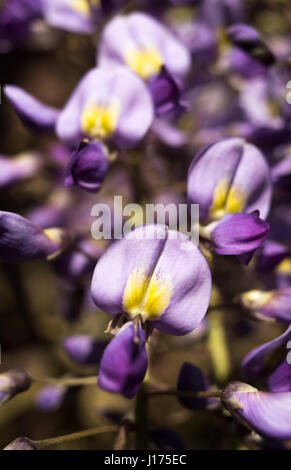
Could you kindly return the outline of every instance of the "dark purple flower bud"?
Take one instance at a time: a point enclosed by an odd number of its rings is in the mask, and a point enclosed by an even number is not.
[[[17,86],[9,85],[4,87],[4,92],[9,101],[21,120],[32,132],[41,133],[50,133],[54,132],[55,127],[59,112],[57,109],[43,104],[35,98]]]
[[[208,391],[210,388],[210,384],[208,379],[203,373],[200,368],[190,363],[186,362],[182,365],[179,375],[177,386],[177,392],[189,392]],[[212,404],[216,400],[210,399],[185,397],[178,394],[178,399],[182,406],[189,409],[204,409],[208,406]]]
[[[266,292],[257,290],[253,290],[244,293],[239,297],[244,308],[246,308],[250,314],[257,318],[269,321],[278,321],[285,322],[289,324],[291,323],[291,310],[290,306],[291,300],[291,287],[288,288]]]
[[[230,26],[227,30],[228,35],[232,42],[237,45],[247,50],[251,47],[260,45],[261,41],[260,35],[258,31],[250,25],[242,23],[238,23]]]
[[[90,143],[87,141],[82,141],[77,150],[72,157],[69,165],[68,174],[65,180],[65,185],[68,186],[76,185],[90,192],[98,192],[101,187],[109,166],[108,154],[104,146],[99,142],[94,142]]]
[[[215,227],[211,234],[212,239],[216,253],[223,255],[239,255],[252,253],[262,244],[266,237],[269,229],[269,224],[257,216],[257,214],[228,214]]]
[[[98,379],[98,385],[103,389],[113,393],[119,393],[130,399],[136,395],[146,374],[148,363],[148,358],[146,348],[146,338],[144,330],[139,325],[137,331],[132,323],[128,323],[123,326],[119,332],[111,341],[105,350],[101,360]]]
[[[98,364],[101,358],[107,343],[104,341],[98,341],[93,337],[88,335],[82,334],[84,335],[76,335],[68,337],[64,339],[63,344],[64,349],[69,357],[74,361],[80,364],[89,365],[94,365]]]
[[[38,409],[45,412],[49,412],[58,410],[62,405],[64,401],[68,388],[62,385],[56,384],[51,384],[44,387],[37,392],[35,399],[35,404]]]
[[[266,392],[262,392],[247,384],[240,382],[231,382],[223,389],[221,400],[225,407],[235,419],[249,428],[254,430],[264,437],[277,440],[287,440],[291,438],[291,422],[290,418],[291,406],[291,392],[280,392],[274,393]]]
[[[277,353],[281,348],[284,349],[285,355],[287,354],[287,345],[291,338],[291,326],[289,326],[283,334],[273,340],[266,343],[254,349],[247,354],[244,359],[242,363],[242,368],[245,375],[251,377],[256,377],[265,371],[267,360],[273,353]]]
[[[241,49],[237,47],[233,47],[235,48],[230,49],[227,55],[227,61],[229,69],[237,74],[238,74],[247,79],[251,79],[257,77],[263,77],[267,74],[267,69],[264,64],[256,60],[251,56]]]
[[[62,250],[66,240],[66,236],[63,230],[56,228],[52,228],[44,230],[23,217],[15,213],[0,211],[0,258],[5,261],[18,263],[27,261],[43,259],[50,259],[58,255]]]
[[[272,53],[263,42],[258,31],[251,26],[242,23],[238,23],[228,28],[228,35],[233,44],[237,46],[252,56],[256,60],[266,65],[272,65],[276,59]]]
[[[169,73],[165,67],[163,67],[160,73],[157,75],[152,76],[149,80],[149,89],[151,93],[154,103],[157,116],[161,116],[173,112],[185,111],[187,108],[187,104],[182,100],[181,95],[181,89],[180,85],[176,79]]]
[[[181,451],[186,449],[186,445],[182,439],[177,433],[170,429],[166,427],[160,426],[155,426],[150,432],[150,437],[159,450],[181,450]]]
[[[272,392],[291,392],[291,364],[288,363],[286,359],[272,372],[268,379],[268,389]]]
[[[21,370],[15,369],[2,374],[0,374],[0,405],[4,404],[12,398],[17,394],[27,390],[31,384],[31,380],[27,373]]]
[[[22,450],[20,451],[27,450],[38,450],[38,449],[34,442],[29,439],[25,437],[21,437],[17,438],[7,445],[3,450],[9,451],[10,450],[14,451],[17,450]]]

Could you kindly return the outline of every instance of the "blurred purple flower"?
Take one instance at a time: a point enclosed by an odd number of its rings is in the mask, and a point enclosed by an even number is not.
[[[188,72],[190,65],[190,55],[186,47],[162,24],[149,15],[140,12],[136,12],[126,16],[117,16],[107,24],[102,34],[101,39],[98,56],[98,62],[100,66],[105,66],[109,67],[124,64],[144,79],[147,80],[151,77],[160,73],[163,65],[173,77],[182,79]]]
[[[62,405],[69,388],[62,385],[56,384],[50,384],[40,389],[37,393],[35,399],[35,404],[38,409],[44,412],[50,412],[58,410]]]
[[[37,170],[39,170],[41,166],[41,161],[38,154],[35,152],[28,152],[26,153],[21,153],[14,157],[9,157],[0,155],[0,188],[2,188],[22,181],[36,174]]]
[[[291,287],[283,289],[268,291],[267,292],[255,290],[243,293],[240,297],[242,305],[248,310],[250,314],[257,318],[269,321],[280,321],[289,324],[291,323]]]
[[[100,4],[100,0],[43,0],[44,4],[44,17],[47,23],[51,26],[74,32],[80,34],[92,34],[96,28],[98,20],[101,14]]]
[[[64,349],[69,357],[74,361],[80,364],[89,365],[97,365],[99,362],[104,351],[106,344],[104,341],[97,341],[93,336],[82,334],[84,335],[78,335],[70,336],[64,339],[63,344]]]
[[[22,262],[41,259],[51,259],[59,254],[63,250],[66,240],[66,236],[65,232],[57,228],[52,228],[44,230],[23,217],[15,213],[0,211],[0,258],[5,261],[17,263]]]
[[[45,131],[54,129],[58,137],[70,145],[77,145],[85,137],[95,140],[113,141],[118,147],[127,148],[136,145],[138,141],[142,139],[152,123],[154,114],[152,99],[144,83],[134,74],[124,67],[116,67],[110,70],[98,68],[90,70],[82,79],[61,112],[55,110],[42,104],[18,87],[12,86],[6,86],[4,91],[16,111],[24,123],[28,124],[30,128]]]
[[[26,391],[31,385],[31,379],[25,371],[18,369],[14,369],[0,374],[0,405],[4,404],[12,398],[19,393]]]
[[[227,138],[209,145],[200,150],[194,159],[189,169],[188,178],[188,202],[200,204],[200,218],[203,223],[220,219],[229,213],[251,213],[258,210],[263,220],[268,214],[271,199],[272,187],[269,169],[268,165],[262,153],[254,146],[239,138]]]

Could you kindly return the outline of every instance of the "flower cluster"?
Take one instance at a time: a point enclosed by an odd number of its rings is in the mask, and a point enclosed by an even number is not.
[[[0,7],[0,53],[7,64],[4,80],[3,152],[0,156],[0,259],[3,263],[0,278],[5,290],[3,343],[9,349],[0,374],[0,404],[19,399],[19,411],[35,406],[37,413],[59,413],[64,409],[75,411],[78,403],[84,416],[98,415],[97,423],[105,421],[104,432],[118,431],[113,448],[126,448],[126,436],[136,433],[136,448],[181,449],[200,445],[191,435],[186,445],[175,431],[174,407],[183,406],[187,421],[196,410],[207,409],[213,420],[204,420],[212,433],[221,426],[220,448],[236,443],[236,448],[267,448],[271,446],[287,448],[291,435],[291,327],[291,190],[291,107],[286,98],[291,77],[290,32],[285,24],[291,13],[284,1],[280,14],[274,13],[268,1],[253,6],[242,0],[134,0],[5,0]],[[6,446],[7,450],[39,449],[75,438],[76,434],[43,440],[19,437]],[[199,205],[199,220],[187,224],[187,234],[177,229],[183,208],[188,216],[195,205]],[[158,217],[144,223],[143,213],[151,203]],[[117,222],[115,196],[127,206]],[[162,414],[146,406],[150,400],[160,400]],[[163,407],[164,395],[174,396],[173,410]],[[85,395],[87,385],[93,385],[96,396]],[[101,233],[108,221],[111,229],[102,239]],[[118,222],[125,224],[123,234],[119,237]],[[45,384],[36,390],[31,385],[35,382]],[[158,219],[162,207],[164,220]]]

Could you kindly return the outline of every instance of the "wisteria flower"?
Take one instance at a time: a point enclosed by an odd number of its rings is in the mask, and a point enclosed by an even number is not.
[[[92,281],[92,297],[97,307],[115,316],[111,325],[117,325],[121,316],[126,321],[134,322],[138,329],[136,335],[133,323],[126,323],[106,349],[101,362],[99,376],[99,385],[108,390],[122,393],[129,397],[130,392],[124,392],[122,383],[129,381],[133,387],[133,379],[130,366],[131,361],[139,365],[140,369],[136,379],[133,395],[139,387],[146,370],[145,363],[145,333],[141,325],[149,332],[154,328],[175,335],[182,335],[191,332],[202,320],[208,307],[211,288],[211,276],[207,262],[197,247],[184,235],[171,231],[164,225],[150,225],[139,227],[125,235],[123,239],[113,243],[100,259],[95,269]],[[127,357],[124,365],[118,353],[119,349]],[[109,374],[111,382],[109,387],[107,379]],[[171,261],[175,258],[175,264]],[[110,366],[114,362],[114,367]]]
[[[30,128],[46,131],[54,129],[59,138],[70,145],[78,145],[81,140],[86,137],[93,140],[113,141],[118,147],[127,148],[136,145],[144,136],[151,126],[154,115],[153,103],[150,95],[142,81],[125,67],[119,67],[112,70],[101,68],[93,69],[86,74],[76,88],[65,106],[61,112],[44,105],[19,88],[11,85],[5,87],[5,93],[14,108],[24,123],[28,124]]]
[[[173,77],[182,79],[187,73],[190,66],[190,55],[187,49],[166,27],[150,16],[143,13],[137,12],[126,16],[116,16],[105,28],[102,34],[98,55],[98,62],[100,66],[105,66],[110,67],[123,64],[127,66],[142,78],[146,80],[155,75],[159,74],[164,66]]]

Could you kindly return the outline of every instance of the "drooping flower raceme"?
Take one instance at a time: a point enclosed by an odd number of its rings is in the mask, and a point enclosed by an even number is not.
[[[78,145],[81,140],[86,137],[92,140],[113,141],[118,147],[127,148],[136,145],[145,135],[152,123],[154,115],[153,103],[150,95],[141,79],[124,67],[119,67],[111,70],[100,68],[93,69],[86,74],[76,88],[61,112],[44,105],[16,86],[5,86],[5,93],[14,108],[24,123],[28,123],[30,128],[42,129],[50,131],[54,130],[59,138],[70,145]]]
[[[146,80],[155,75],[159,74],[164,66],[173,77],[182,78],[186,75],[190,67],[190,54],[186,47],[163,25],[149,15],[137,12],[126,16],[116,16],[105,28],[102,34],[98,55],[98,62],[100,66],[105,66],[110,67],[123,64],[127,66],[138,75]]]
[[[262,153],[253,145],[249,144],[240,138],[230,138],[219,141],[204,148],[197,154],[190,167],[188,175],[188,203],[198,203],[200,210],[200,221],[204,224],[210,224],[206,228],[213,242],[214,247],[219,254],[231,254],[238,255],[253,252],[262,242],[266,237],[269,227],[267,223],[263,220],[268,214],[271,199],[272,185],[268,166]]]
[[[139,227],[125,235],[123,239],[114,242],[101,257],[95,269],[92,281],[92,296],[95,303],[99,308],[115,316],[112,324],[116,325],[121,317],[127,321],[140,325],[148,332],[154,327],[166,333],[177,335],[187,334],[197,327],[204,317],[209,303],[211,287],[211,276],[208,264],[198,248],[185,236],[180,233],[169,230],[165,225],[148,225]],[[106,356],[113,350],[116,355],[114,361],[116,370],[110,369],[112,384],[110,390],[123,393],[120,383],[120,371],[118,367],[118,347],[125,352],[126,357],[133,355],[136,361],[136,354],[143,356],[145,348],[132,352],[132,342],[134,338],[134,329],[121,330],[106,349],[100,366],[99,379],[100,385],[106,388],[107,381],[102,379]],[[145,344],[144,329],[139,329],[136,335],[138,344]],[[130,362],[127,358],[128,368],[123,371],[123,379],[130,371]],[[106,359],[106,375],[108,375],[108,363]],[[141,362],[143,371],[145,362],[143,358]],[[113,348],[118,342],[120,346]]]

